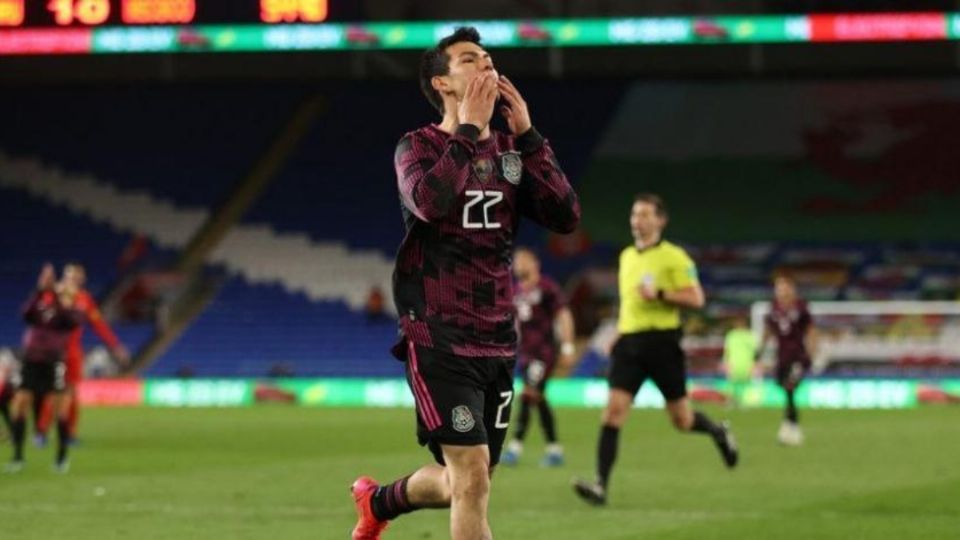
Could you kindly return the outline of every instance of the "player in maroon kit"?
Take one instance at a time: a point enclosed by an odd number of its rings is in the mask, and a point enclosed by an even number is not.
[[[59,472],[66,472],[68,467],[67,454],[69,432],[66,414],[70,403],[62,397],[66,388],[65,367],[66,350],[70,334],[82,321],[82,314],[73,307],[77,291],[73,284],[62,282],[57,285],[52,265],[45,265],[40,275],[37,291],[30,297],[23,310],[23,316],[27,326],[23,341],[22,383],[15,393],[11,404],[12,432],[14,447],[13,459],[6,467],[7,472],[19,472],[23,467],[23,453],[26,412],[32,408],[32,402],[51,392],[58,396],[56,405],[58,410],[58,448],[55,466]]]
[[[759,358],[770,336],[775,337],[777,342],[777,359],[775,374],[778,384],[784,389],[786,396],[785,418],[778,433],[778,439],[782,444],[798,446],[803,440],[795,400],[796,389],[811,366],[811,356],[815,349],[816,335],[814,324],[806,302],[798,297],[795,283],[792,278],[786,275],[778,275],[774,280],[774,298],[770,313],[765,317],[764,333],[758,353]]]
[[[422,508],[450,508],[452,540],[492,539],[487,513],[491,474],[499,459],[509,422],[517,341],[511,265],[513,245],[520,216],[525,216],[556,232],[572,232],[579,222],[580,204],[547,143],[532,125],[525,100],[508,79],[498,75],[474,28],[460,28],[423,54],[420,71],[421,90],[442,115],[442,121],[406,134],[397,145],[395,164],[406,235],[398,251],[393,286],[401,338],[393,353],[405,363],[408,382],[416,400],[419,443],[429,447],[436,462],[392,483],[379,485],[369,477],[361,477],[351,487],[359,517],[353,540],[376,540],[392,518]],[[490,124],[498,96],[509,133],[492,130]]]
[[[124,346],[104,319],[92,294],[85,288],[86,276],[84,267],[78,263],[71,263],[64,266],[62,279],[77,289],[74,307],[84,315],[83,323],[72,331],[68,345],[66,361],[66,376],[67,386],[65,394],[70,403],[68,422],[71,442],[76,441],[79,415],[79,401],[78,390],[83,377],[83,332],[85,324],[91,326],[102,342],[107,345],[113,358],[121,365],[129,365],[129,354]],[[46,431],[54,415],[54,404],[48,398],[44,403],[36,425],[36,438],[37,446],[43,446],[46,442]]]
[[[515,252],[513,271],[518,281],[515,299],[520,327],[520,368],[523,375],[524,385],[514,438],[508,445],[501,461],[506,465],[513,465],[518,462],[523,450],[523,442],[529,422],[531,407],[537,408],[547,444],[546,454],[540,463],[544,466],[558,466],[563,464],[563,451],[557,440],[554,414],[547,401],[545,391],[547,382],[557,365],[557,337],[562,344],[559,349],[567,363],[571,362],[574,351],[574,321],[559,285],[548,277],[541,274],[539,261],[536,255],[528,249],[520,248]]]

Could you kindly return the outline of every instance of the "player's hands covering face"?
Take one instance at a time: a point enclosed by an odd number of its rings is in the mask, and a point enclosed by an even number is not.
[[[488,126],[492,117],[494,105],[497,95],[497,75],[493,72],[485,72],[468,83],[464,96],[458,107],[458,119],[460,124],[471,124],[482,130]]]
[[[501,76],[497,84],[501,96],[507,104],[501,106],[500,111],[506,121],[511,133],[520,136],[532,127],[529,111],[526,103],[514,85],[505,76]]]

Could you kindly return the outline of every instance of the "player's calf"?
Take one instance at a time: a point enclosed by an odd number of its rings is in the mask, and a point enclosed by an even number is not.
[[[458,447],[444,445],[443,452],[449,474],[451,497],[451,536],[453,540],[484,538],[488,532],[487,517],[487,509],[490,489],[489,452],[486,445]]]
[[[708,416],[701,412],[692,410],[686,398],[667,402],[667,409],[674,424],[678,430],[709,435],[713,440],[727,467],[732,468],[737,465],[739,458],[739,451],[734,437],[727,422],[719,424],[712,421]]]
[[[485,500],[489,493],[490,487],[490,474],[487,466],[484,462],[473,461],[450,466],[451,505],[455,505],[459,501],[467,501],[472,504],[477,501]]]

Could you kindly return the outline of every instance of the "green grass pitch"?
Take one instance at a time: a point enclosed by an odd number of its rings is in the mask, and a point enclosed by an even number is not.
[[[731,419],[742,450],[741,466],[728,472],[708,439],[672,432],[663,411],[634,411],[622,438],[608,508],[591,508],[576,499],[568,485],[572,476],[592,474],[599,413],[595,410],[558,410],[559,430],[567,451],[567,466],[548,470],[538,467],[542,443],[535,423],[520,467],[498,469],[492,489],[491,520],[496,538],[503,539],[796,539],[960,539],[960,408],[930,407],[903,411],[802,411],[807,443],[801,448],[783,448],[774,443],[780,412],[769,410],[731,411],[707,407],[711,416]],[[31,539],[183,539],[347,539],[355,518],[347,486],[361,473],[389,481],[427,461],[429,454],[414,443],[412,410],[388,409],[321,409],[267,407],[244,409],[86,409],[82,429],[83,445],[74,451],[71,472],[64,477],[51,473],[52,450],[28,448],[25,472],[0,477],[0,529],[4,538]],[[390,526],[383,540],[447,539],[447,511],[429,510],[402,517]]]

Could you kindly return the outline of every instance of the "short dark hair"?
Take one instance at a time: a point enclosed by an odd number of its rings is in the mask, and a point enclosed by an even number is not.
[[[480,45],[480,35],[475,27],[458,27],[452,34],[441,39],[436,46],[426,50],[421,57],[419,76],[421,89],[426,98],[440,113],[444,114],[443,100],[439,92],[432,87],[431,81],[433,77],[449,74],[449,63],[450,59],[445,50],[452,45],[461,42],[468,42]]]
[[[796,280],[794,276],[788,271],[780,270],[774,273],[772,281],[775,283],[777,281],[782,280],[796,287]]]
[[[633,203],[642,202],[648,203],[654,206],[656,214],[660,217],[666,219],[668,216],[667,208],[662,198],[656,194],[643,192],[636,194]]]
[[[518,254],[522,252],[527,253],[539,261],[539,255],[533,248],[521,245],[514,249],[514,255]]]

